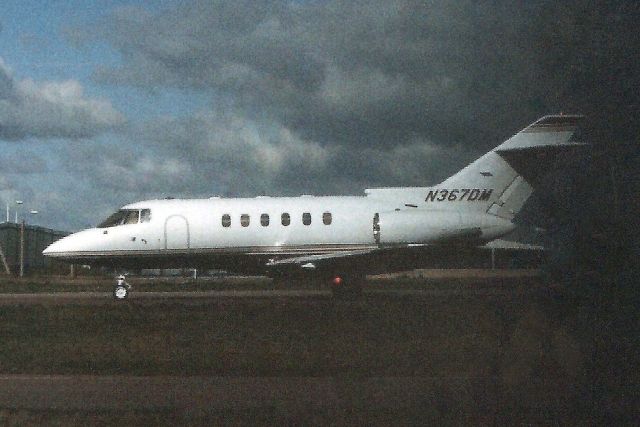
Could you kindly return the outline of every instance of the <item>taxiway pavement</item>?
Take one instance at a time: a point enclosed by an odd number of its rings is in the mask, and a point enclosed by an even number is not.
[[[336,408],[347,406],[351,408],[398,408],[419,405],[426,391],[445,384],[450,387],[463,389],[467,387],[488,386],[492,383],[492,377],[368,377],[364,378],[316,377],[159,377],[52,375],[0,375],[0,407],[12,409],[74,411],[122,410],[128,408],[139,410],[167,409],[202,413],[224,410],[237,410],[277,406],[291,409]]]
[[[280,289],[276,290],[229,290],[157,292],[153,291],[137,292],[133,290],[126,301],[114,301],[111,292],[68,292],[38,293],[8,293],[0,294],[0,305],[31,304],[56,305],[74,304],[89,305],[96,305],[133,302],[148,303],[173,301],[177,303],[199,303],[224,299],[263,299],[286,298],[331,298],[331,290],[301,289]],[[444,297],[501,296],[512,296],[525,295],[538,292],[549,288],[539,286],[527,287],[494,286],[488,287],[465,287],[410,289],[397,289],[387,288],[367,289],[363,290],[363,298],[393,297],[425,297],[440,298]]]

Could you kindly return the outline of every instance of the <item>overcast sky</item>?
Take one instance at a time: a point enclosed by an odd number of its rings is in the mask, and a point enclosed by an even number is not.
[[[315,194],[361,194],[365,187],[435,184],[542,115],[562,111],[588,114],[586,137],[600,141],[636,141],[639,128],[637,119],[640,67],[637,25],[640,19],[638,2],[528,1],[245,1],[4,1],[0,13],[0,200],[14,208],[14,200],[25,200],[24,208],[42,212],[30,221],[44,226],[72,231],[95,224],[123,204],[146,198]]]

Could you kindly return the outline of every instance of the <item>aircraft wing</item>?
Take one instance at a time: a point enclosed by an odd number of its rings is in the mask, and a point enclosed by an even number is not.
[[[481,249],[501,249],[524,250],[543,251],[545,250],[544,246],[531,244],[505,240],[501,239],[497,239],[487,243],[483,246],[480,246]]]
[[[451,236],[447,239],[438,244],[409,243],[378,247],[369,247],[361,249],[349,250],[338,250],[334,252],[322,254],[310,254],[270,260],[264,265],[269,269],[275,270],[280,269],[287,269],[296,267],[311,270],[332,265],[341,264],[345,262],[352,262],[357,258],[359,262],[359,268],[365,267],[372,259],[378,260],[388,256],[395,257],[399,259],[408,258],[414,259],[422,254],[427,255],[433,251],[451,245],[459,245],[468,246],[467,239],[475,239],[481,232],[477,226],[460,230],[455,236]]]
[[[459,249],[469,252],[469,250],[506,249],[528,251],[543,251],[544,247],[536,245],[498,239],[481,246],[470,245],[466,241],[457,246],[455,239],[452,245],[410,244],[382,247],[372,247],[363,249],[339,251],[323,254],[311,254],[271,260],[265,264],[266,268],[273,271],[297,269],[308,270],[335,269],[349,269],[354,268],[372,274],[387,271],[400,271],[428,266],[430,261],[441,257],[460,256],[456,254]]]
[[[270,261],[265,265],[268,267],[275,267],[298,266],[311,269],[316,268],[316,264],[343,258],[360,256],[372,253],[379,249],[361,249],[363,250],[343,251],[339,251],[326,254],[307,255],[280,259]]]

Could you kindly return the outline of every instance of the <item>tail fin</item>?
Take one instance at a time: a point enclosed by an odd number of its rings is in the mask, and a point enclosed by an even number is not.
[[[578,115],[550,115],[541,118],[434,188],[428,193],[426,201],[466,201],[475,203],[456,204],[456,206],[471,210],[481,210],[493,215],[511,220],[522,207],[531,194],[537,179],[551,164],[552,158],[559,152],[585,144],[570,141],[582,117]]]

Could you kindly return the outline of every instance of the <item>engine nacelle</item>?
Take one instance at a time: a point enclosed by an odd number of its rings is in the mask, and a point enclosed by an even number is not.
[[[374,236],[377,243],[386,244],[415,243],[419,244],[430,243],[446,243],[450,241],[465,240],[471,242],[475,240],[482,241],[488,241],[506,234],[513,230],[515,226],[511,221],[483,213],[462,213],[454,210],[448,211],[418,210],[410,210],[387,212],[380,213],[374,220]]]

